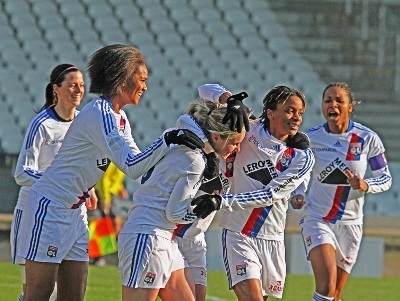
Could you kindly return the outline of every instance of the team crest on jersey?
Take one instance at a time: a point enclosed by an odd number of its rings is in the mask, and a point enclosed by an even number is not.
[[[284,152],[282,155],[281,159],[280,160],[281,165],[286,169],[290,164],[292,157],[292,155],[288,153]]]
[[[144,279],[144,282],[148,284],[153,284],[156,276],[156,273],[148,272],[147,272]]]
[[[52,258],[56,257],[58,249],[59,248],[52,246],[48,246],[47,255],[48,256]]]
[[[350,143],[349,148],[349,150],[350,154],[355,155],[360,155],[362,151],[362,143],[356,142],[354,143]]]
[[[120,134],[124,132],[125,131],[126,121],[125,119],[121,117],[120,120],[118,127],[118,130]]]
[[[237,275],[241,276],[246,274],[246,265],[244,264],[239,264],[241,265],[236,265],[236,267]]]
[[[307,236],[306,239],[306,245],[309,246],[312,244],[311,237],[312,236]]]

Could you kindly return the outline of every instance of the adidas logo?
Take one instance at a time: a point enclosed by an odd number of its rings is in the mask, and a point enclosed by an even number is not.
[[[338,141],[332,146],[335,147],[342,147],[341,143]]]

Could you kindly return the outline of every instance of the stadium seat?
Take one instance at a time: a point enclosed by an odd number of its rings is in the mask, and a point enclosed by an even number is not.
[[[225,33],[221,34],[214,33],[214,35],[212,35],[212,44],[217,50],[222,51],[223,51],[230,48],[238,49],[238,39],[234,36],[229,33]]]
[[[221,22],[222,18],[222,14],[217,11],[213,8],[212,7],[210,8],[202,8],[201,10],[197,10],[196,16],[200,21],[204,23]],[[198,1],[201,2],[203,1]]]
[[[210,43],[210,42],[209,38],[202,33],[193,33],[184,37],[184,44],[191,49],[197,48],[200,47],[209,47]]]
[[[182,39],[180,35],[175,32],[165,32],[156,35],[156,41],[160,48],[166,50],[164,51],[168,51],[168,48],[172,47],[175,48],[180,48],[184,49],[184,47],[182,44]]]
[[[170,16],[174,21],[178,23],[182,23],[182,25],[189,25],[190,27],[190,23],[194,23],[195,17],[194,11],[192,10],[187,6],[179,6],[172,9],[170,11]]]
[[[202,25],[197,22],[193,20],[190,22],[178,22],[177,27],[178,32],[184,36],[185,37],[192,34],[198,34],[202,32]]]
[[[168,19],[158,19],[160,20],[154,19],[156,20],[153,20],[149,23],[149,27],[152,32],[158,35],[161,34],[167,33],[172,33],[176,34],[175,30],[175,26],[173,22]]]

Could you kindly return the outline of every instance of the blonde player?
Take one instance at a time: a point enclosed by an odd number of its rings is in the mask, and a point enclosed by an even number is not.
[[[173,234],[177,224],[188,224],[197,219],[190,206],[192,199],[196,194],[201,184],[206,163],[206,155],[213,151],[224,157],[240,149],[239,143],[243,140],[244,132],[239,133],[230,129],[230,123],[223,125],[222,120],[227,112],[227,108],[219,108],[216,104],[209,102],[205,104],[193,104],[189,106],[187,113],[193,122],[197,124],[204,133],[208,141],[202,150],[190,150],[177,146],[169,150],[165,155],[142,179],[141,185],[136,191],[133,197],[134,205],[130,212],[128,220],[121,231],[118,242],[119,268],[122,281],[122,299],[126,301],[131,300],[155,300],[158,294],[162,300],[194,300],[194,295],[184,276],[184,261],[176,243],[173,239]],[[168,287],[167,283],[171,283],[175,290]],[[210,166],[218,170],[219,166]]]

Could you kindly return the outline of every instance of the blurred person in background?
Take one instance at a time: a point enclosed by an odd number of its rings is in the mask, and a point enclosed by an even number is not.
[[[322,93],[322,113],[325,118],[326,122],[307,131],[310,140],[310,144],[315,156],[315,165],[313,169],[310,187],[305,199],[306,183],[298,188],[291,200],[291,204],[294,209],[301,209],[305,204],[304,215],[300,222],[307,257],[311,262],[314,274],[316,287],[312,300],[316,301],[339,300],[349,276],[357,258],[363,231],[363,210],[365,193],[377,193],[385,191],[391,187],[392,179],[385,157],[385,149],[378,135],[367,127],[351,119],[356,103],[352,92],[348,84],[343,82],[335,82],[328,85]],[[372,173],[372,177],[364,178],[368,167]]]
[[[99,199],[98,204],[98,209],[101,217],[110,216],[112,221],[113,231],[116,237],[117,237],[128,216],[128,211],[132,204],[128,199],[129,198],[129,194],[125,187],[125,175],[115,164],[111,162],[106,171],[94,188]],[[107,263],[106,258],[102,257],[96,257],[91,259],[89,263],[104,267]],[[120,125],[120,130],[125,125]],[[93,238],[89,234],[89,239]]]
[[[25,239],[21,241],[17,254],[26,259],[26,288],[24,300],[49,300],[57,277],[57,300],[84,300],[88,271],[88,238],[87,215],[81,212],[82,204],[86,203],[88,209],[95,209],[97,205],[96,199],[93,203],[88,202],[89,192],[101,177],[111,162],[131,178],[135,179],[141,176],[163,157],[172,143],[187,145],[192,148],[203,147],[204,143],[190,131],[177,129],[164,133],[150,146],[140,153],[132,137],[130,126],[122,107],[128,104],[138,105],[141,97],[147,89],[146,84],[148,73],[144,58],[140,51],[133,46],[118,44],[102,47],[92,55],[87,66],[91,82],[89,92],[100,95],[87,103],[74,119],[65,135],[62,145],[51,164],[41,178],[34,183],[29,191],[19,231],[25,234]],[[122,121],[127,125],[121,132],[118,126]]]
[[[12,262],[20,265],[22,279],[23,289],[19,300],[22,300],[25,289],[25,259],[17,255],[20,245],[20,241],[26,239],[26,233],[19,231],[21,220],[26,204],[28,192],[30,188],[36,180],[40,178],[45,170],[50,165],[64,140],[64,137],[73,120],[78,113],[76,109],[79,105],[84,95],[84,80],[82,72],[75,66],[70,64],[60,64],[53,69],[50,75],[50,80],[46,87],[45,95],[46,101],[40,111],[31,122],[26,132],[26,134],[18,159],[14,177],[18,185],[22,186],[20,190],[18,200],[15,208],[10,235]],[[50,300],[56,300],[56,284]],[[82,212],[86,210],[86,206],[82,206]]]

